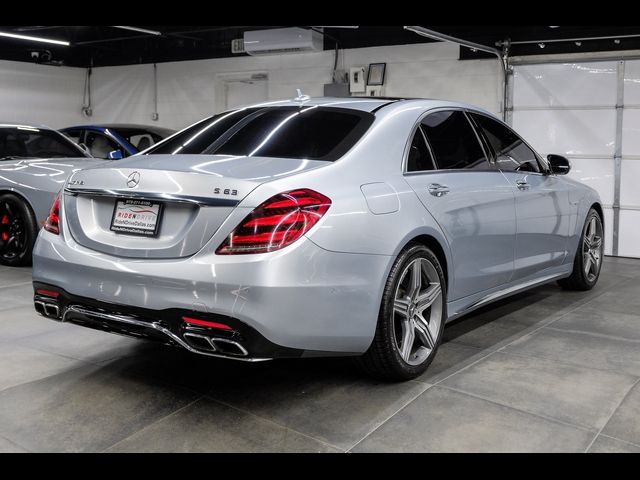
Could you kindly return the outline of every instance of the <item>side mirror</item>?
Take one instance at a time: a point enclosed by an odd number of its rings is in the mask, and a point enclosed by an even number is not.
[[[551,154],[546,157],[552,173],[558,175],[566,175],[571,169],[571,165],[568,159],[560,155]]]
[[[123,158],[123,155],[121,150],[114,150],[110,152],[109,151],[108,157],[109,159],[114,160],[118,160]]]

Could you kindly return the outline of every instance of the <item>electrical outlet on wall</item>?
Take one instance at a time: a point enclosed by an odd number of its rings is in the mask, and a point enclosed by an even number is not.
[[[366,96],[374,97],[378,97],[382,96],[382,86],[372,86],[368,85],[366,88]]]
[[[350,88],[350,93],[361,93],[365,92],[366,79],[365,76],[365,67],[351,67],[350,70],[349,80]]]

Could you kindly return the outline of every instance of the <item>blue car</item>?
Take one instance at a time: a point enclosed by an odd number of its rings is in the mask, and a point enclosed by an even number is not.
[[[159,127],[129,124],[103,124],[101,125],[88,125],[68,127],[60,130],[64,134],[83,147],[94,157],[98,158],[119,159],[133,155],[148,148],[174,133],[174,130]]]

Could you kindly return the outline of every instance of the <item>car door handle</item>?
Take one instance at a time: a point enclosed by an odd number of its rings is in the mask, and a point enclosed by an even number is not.
[[[525,190],[529,188],[530,187],[529,183],[525,180],[517,180],[516,183],[517,188],[521,190]]]
[[[439,184],[437,183],[433,183],[428,186],[428,190],[431,195],[438,197],[445,195],[450,191],[448,186]]]

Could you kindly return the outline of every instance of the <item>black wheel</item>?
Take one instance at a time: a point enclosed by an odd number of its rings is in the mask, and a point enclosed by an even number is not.
[[[603,227],[601,218],[599,214],[595,209],[591,209],[587,216],[575,257],[572,274],[567,278],[559,280],[558,283],[563,289],[570,290],[586,291],[592,289],[598,281],[601,269],[603,254]]]
[[[367,373],[378,378],[396,381],[408,380],[417,377],[425,371],[433,359],[441,342],[446,316],[446,285],[442,267],[433,252],[423,245],[410,244],[398,257],[392,268],[386,283],[374,339],[369,349],[358,361],[361,368]]]
[[[8,266],[22,266],[31,264],[32,249],[38,232],[36,221],[34,215],[29,206],[16,196],[11,194],[0,195],[0,264]]]

